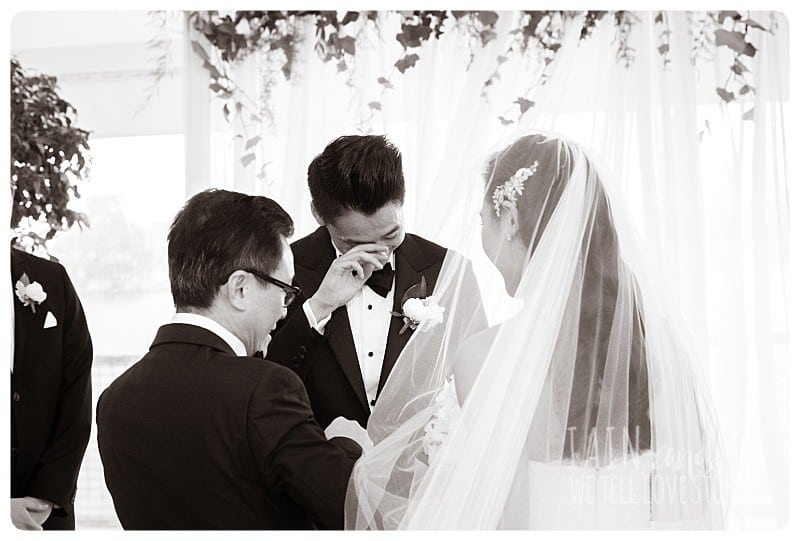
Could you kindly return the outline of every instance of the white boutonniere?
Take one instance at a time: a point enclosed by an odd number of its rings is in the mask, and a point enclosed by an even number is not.
[[[439,306],[435,298],[431,296],[427,296],[427,286],[424,275],[421,282],[410,287],[404,294],[401,300],[401,305],[402,313],[392,312],[392,315],[396,317],[402,317],[404,324],[398,334],[402,334],[409,329],[414,330],[419,329],[421,333],[429,330],[443,322],[444,307]]]
[[[32,313],[36,313],[36,305],[44,302],[47,298],[47,294],[39,283],[35,281],[31,282],[27,274],[23,273],[19,280],[15,283],[15,292],[17,297],[24,306],[30,306]]]

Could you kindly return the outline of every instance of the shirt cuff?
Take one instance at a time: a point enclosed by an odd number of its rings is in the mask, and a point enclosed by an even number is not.
[[[331,318],[331,313],[326,317],[318,322],[310,306],[310,301],[307,300],[302,306],[304,312],[311,328],[312,328],[321,335],[323,335],[327,324]]]

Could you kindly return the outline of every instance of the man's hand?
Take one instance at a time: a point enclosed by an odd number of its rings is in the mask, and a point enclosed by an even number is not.
[[[340,416],[334,419],[331,423],[325,430],[325,435],[328,440],[338,437],[344,437],[352,440],[359,444],[364,452],[368,451],[373,445],[365,429],[359,425],[357,421],[344,418]]]
[[[23,498],[11,498],[11,516],[12,522],[17,529],[28,530],[42,530],[42,525],[48,518],[53,508],[53,503],[37,498],[29,497]]]
[[[384,246],[377,244],[366,244],[356,246],[338,258],[333,261],[317,291],[309,300],[309,305],[317,321],[325,319],[331,312],[350,301],[358,292],[370,277],[373,271],[381,269],[389,260],[388,249]]]

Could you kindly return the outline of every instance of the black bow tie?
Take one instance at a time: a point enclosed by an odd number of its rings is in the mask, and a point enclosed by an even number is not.
[[[380,271],[374,271],[365,284],[378,294],[383,297],[387,296],[392,287],[394,276],[394,271],[388,262]]]

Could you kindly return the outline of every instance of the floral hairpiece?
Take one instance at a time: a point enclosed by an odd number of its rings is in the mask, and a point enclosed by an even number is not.
[[[539,164],[537,159],[531,166],[518,169],[515,174],[504,183],[495,188],[492,199],[496,215],[500,217],[500,209],[505,200],[515,204],[518,198],[523,192],[525,186],[524,182],[536,172]]]

